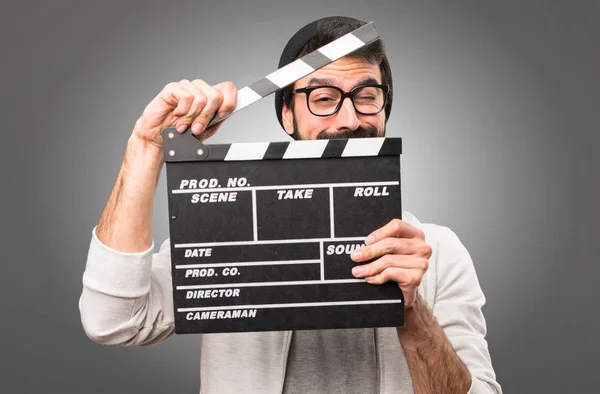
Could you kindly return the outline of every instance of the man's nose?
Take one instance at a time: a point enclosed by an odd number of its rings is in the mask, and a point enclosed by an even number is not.
[[[336,120],[335,125],[337,132],[345,129],[353,131],[357,129],[360,125],[360,121],[356,112],[353,104],[350,98],[346,97],[343,101],[340,109],[336,114]]]

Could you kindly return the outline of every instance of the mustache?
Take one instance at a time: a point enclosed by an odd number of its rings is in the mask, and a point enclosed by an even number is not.
[[[383,136],[383,131],[381,134],[377,129],[377,128],[372,126],[364,127],[361,126],[354,130],[346,130],[339,132],[323,132],[318,135],[316,139],[335,139],[358,138],[367,138]]]

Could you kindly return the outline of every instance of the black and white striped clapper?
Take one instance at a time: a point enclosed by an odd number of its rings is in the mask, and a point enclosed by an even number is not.
[[[355,265],[349,256],[352,251],[361,246],[369,233],[401,215],[400,170],[401,139],[397,138],[380,138],[203,145],[189,133],[180,134],[171,128],[163,131],[165,144],[176,333],[200,333],[395,326],[403,325],[403,296],[397,284],[372,285],[353,277],[351,270]]]
[[[275,92],[293,83],[299,79],[332,62],[356,51],[380,38],[372,21],[357,29],[331,42],[277,70],[248,86],[241,88],[237,93],[236,108],[226,117],[222,118],[215,116],[209,123],[207,128],[223,120],[242,109]]]

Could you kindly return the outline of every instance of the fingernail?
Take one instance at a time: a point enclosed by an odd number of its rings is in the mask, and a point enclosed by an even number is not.
[[[355,276],[359,276],[363,274],[364,270],[364,268],[360,266],[359,266],[352,268],[352,274]]]
[[[230,112],[225,112],[217,115],[220,117],[218,118],[223,119],[227,117],[232,113]]]
[[[374,242],[375,240],[374,236],[368,236],[365,241],[366,244],[368,245]]]
[[[192,127],[192,133],[194,134],[198,134],[200,133],[201,125],[199,123],[195,123]]]
[[[179,124],[176,128],[177,131],[181,133],[185,131],[186,130],[188,126],[184,123],[180,123],[182,124]]]
[[[357,250],[356,250],[352,252],[351,257],[353,260],[357,260],[362,258],[363,255],[361,251]]]

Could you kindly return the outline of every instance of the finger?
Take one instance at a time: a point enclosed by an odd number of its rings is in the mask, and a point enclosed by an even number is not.
[[[217,111],[218,115],[221,119],[227,118],[234,110],[237,102],[237,89],[232,82],[224,82],[214,86],[214,88],[220,91],[223,95],[223,101],[220,107]],[[207,128],[202,132],[196,136],[201,142],[213,136],[222,125],[224,122],[219,122]],[[211,119],[209,123],[213,120]]]
[[[223,101],[220,107],[217,111],[218,115],[221,119],[227,118],[234,110],[237,102],[237,89],[232,82],[224,82],[214,86],[214,88],[220,91],[223,95]],[[207,139],[214,135],[221,126],[222,126],[223,122],[219,122],[205,129],[197,138],[202,141]],[[212,121],[212,117],[209,122]]]
[[[367,283],[375,285],[380,285],[390,281],[396,282],[400,288],[404,296],[405,307],[412,307],[417,295],[418,289],[423,277],[422,273],[416,270],[404,270],[397,268],[388,268],[380,274],[365,279]]]
[[[192,132],[197,135],[203,132],[206,126],[214,116],[221,105],[223,101],[223,94],[219,91],[202,80],[197,79],[192,82],[202,93],[206,98],[206,102],[198,116],[193,121],[193,125]]]
[[[178,108],[185,108],[183,107],[186,103],[191,104],[193,97],[189,95],[189,92],[178,83],[172,82],[165,85],[165,86],[158,95],[158,98],[167,106],[164,106],[164,110],[169,112],[174,111],[179,112],[179,115],[182,115],[181,109],[176,109],[180,106],[182,106]]]
[[[411,292],[419,286],[423,277],[423,273],[418,270],[409,270],[391,267],[376,275],[365,278],[366,282],[370,284],[379,285],[386,283],[390,281],[396,282],[403,291],[406,294]]]
[[[171,112],[174,120],[187,113],[194,100],[194,95],[178,83],[173,82],[168,84],[167,84],[152,103],[147,106],[143,115],[162,117],[166,117]],[[167,126],[171,126],[174,124],[170,124]]]
[[[185,80],[180,81],[180,84],[194,95],[194,100],[187,113],[181,118],[181,123],[185,123],[188,127],[192,125],[192,133],[194,129],[194,122],[204,108],[208,100],[205,94],[194,84],[188,80],[184,79]]]
[[[368,264],[355,266],[352,270],[353,275],[358,278],[365,278],[377,275],[389,268],[410,269],[416,269],[425,272],[429,267],[429,262],[427,258],[408,255],[386,255]]]
[[[220,91],[223,96],[223,100],[221,105],[218,111],[218,116],[221,118],[225,118],[231,114],[235,108],[237,101],[237,89],[235,85],[231,82],[222,82],[222,83],[215,85],[214,88]]]
[[[419,229],[399,219],[394,219],[379,229],[376,230],[367,236],[365,243],[368,245],[389,237],[408,238],[412,238],[416,237],[424,239],[424,233]]]
[[[424,241],[422,241],[411,238],[386,238],[364,247],[354,250],[351,255],[351,259],[356,262],[368,261],[387,254],[402,254],[409,255],[416,254],[419,250],[418,245]]]

